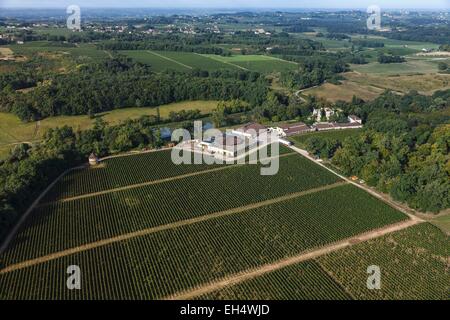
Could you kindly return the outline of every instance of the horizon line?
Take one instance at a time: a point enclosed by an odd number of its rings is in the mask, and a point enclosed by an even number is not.
[[[94,9],[238,9],[242,8],[249,9],[298,9],[321,10],[366,10],[366,7],[315,7],[293,6],[245,6],[245,5],[233,7],[234,6],[163,6],[101,6],[83,5],[79,7]],[[450,6],[446,7],[383,7],[384,9],[393,10],[450,10]],[[5,9],[58,9],[67,8],[67,6],[4,6],[0,6],[0,8]]]

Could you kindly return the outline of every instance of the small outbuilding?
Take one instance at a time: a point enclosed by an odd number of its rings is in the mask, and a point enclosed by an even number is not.
[[[96,157],[95,153],[91,153],[91,155],[89,157],[89,164],[92,166],[94,166],[98,164],[99,160],[97,156]]]

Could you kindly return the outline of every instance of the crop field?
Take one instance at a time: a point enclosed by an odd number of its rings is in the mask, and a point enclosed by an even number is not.
[[[354,95],[366,101],[369,101],[374,99],[384,92],[384,89],[370,85],[364,85],[359,83],[343,80],[340,85],[337,85],[329,83],[325,83],[317,87],[302,91],[304,95],[315,96],[325,99],[331,102],[343,101],[350,102]]]
[[[352,40],[375,40],[384,43],[385,47],[383,48],[377,48],[377,50],[394,50],[398,49],[403,50],[407,50],[407,54],[418,52],[424,48],[431,49],[438,49],[439,45],[433,43],[425,42],[390,39],[381,36],[361,35],[352,35]],[[307,33],[296,34],[297,37],[308,39],[322,43],[327,49],[332,50],[347,50],[352,47],[352,43],[348,40],[342,40],[328,39],[324,37],[316,37],[315,34]]]
[[[346,50],[350,48],[351,48],[351,43],[347,40],[342,40],[328,39],[324,37],[316,37],[315,33],[298,33],[294,35],[300,38],[307,39],[319,42],[323,44],[325,48],[332,51],[339,50]]]
[[[397,63],[381,64],[377,62],[372,62],[368,64],[362,65],[352,65],[351,67],[354,71],[362,73],[381,75],[414,74],[422,74],[437,73],[438,69],[437,65],[439,61],[437,60],[424,59],[412,58],[408,58],[406,62],[402,63]]]
[[[227,166],[206,168],[181,168],[173,170],[166,151],[108,159],[103,167],[78,172],[61,184],[57,184],[50,197],[44,201],[59,200],[36,208],[1,258],[1,264],[11,270],[0,272],[0,298],[63,299],[83,298],[102,299],[110,298],[149,299],[163,298],[247,270],[288,257],[367,231],[405,220],[406,216],[296,154],[284,153],[280,159],[280,172],[273,176],[260,176],[259,165]],[[67,290],[65,284],[67,265],[77,264],[83,271],[83,290]],[[308,274],[314,274],[320,286],[328,286],[331,282],[315,263],[297,267]],[[329,293],[316,291],[309,296],[318,299],[328,297],[344,299],[349,296],[336,285],[332,285]],[[31,259],[39,260],[24,267],[19,264]],[[298,297],[308,296],[308,292],[299,290]],[[125,187],[119,191],[108,189],[119,185]],[[94,190],[101,190],[100,194],[88,194]],[[76,193],[78,198],[66,198]],[[139,170],[144,177],[132,172]],[[160,180],[170,176],[170,181]],[[145,181],[146,185],[135,185]],[[296,290],[293,282],[291,290]]]
[[[416,73],[416,68],[404,69],[410,72],[394,72],[395,66],[391,74],[351,72],[343,74],[347,80],[343,80],[340,85],[335,85],[330,83],[326,83],[318,87],[303,91],[303,95],[314,95],[332,102],[340,100],[350,102],[354,95],[366,101],[373,100],[386,90],[391,90],[400,93],[407,93],[412,90],[415,90],[421,94],[430,95],[436,91],[450,89],[450,74],[436,74],[437,66],[433,73]],[[376,70],[368,66],[370,72],[376,72]],[[363,72],[363,66],[355,68]],[[379,65],[377,62],[372,65]]]
[[[301,263],[289,266],[269,273],[256,278],[203,295],[198,297],[198,299],[229,300],[331,300],[347,300],[351,298],[329,275],[325,273],[317,263],[313,261],[306,261]]]
[[[9,272],[0,277],[1,288],[8,288],[4,294],[16,297],[37,297],[48,299],[54,295],[65,298],[115,298],[160,298],[252,268],[303,252],[309,248],[320,246],[340,239],[391,223],[403,220],[405,216],[386,205],[379,206],[378,201],[370,197],[364,192],[352,186],[346,185],[266,206],[150,234],[52,260],[23,269]],[[84,290],[80,292],[70,292],[65,289],[63,280],[66,275],[57,271],[67,264],[78,264],[82,269],[89,270]],[[335,221],[346,221],[337,225]],[[69,234],[65,234],[65,239],[70,238]]]
[[[216,168],[226,166],[217,164],[209,165],[205,164],[177,165],[170,160],[171,150],[162,151],[132,155],[132,161],[127,157],[116,157],[102,161],[98,167],[72,171],[61,179],[49,192],[42,202],[53,201],[71,197],[133,185],[153,181],[159,180]],[[290,149],[280,146],[279,153],[282,154],[293,153]],[[97,185],[90,183],[90,181],[98,181]],[[267,155],[270,156],[270,150]]]
[[[436,228],[426,222],[392,234],[331,253],[315,259],[288,266],[213,292],[197,297],[203,299],[239,299],[243,300],[286,299],[429,299],[447,299],[450,288],[449,260],[450,252],[450,238],[444,235]],[[368,274],[366,270],[369,265],[379,265],[381,272],[381,290],[368,290],[366,284]]]
[[[281,72],[284,71],[294,70],[298,69],[297,63],[279,59],[275,57],[260,55],[235,55],[230,57],[226,57],[215,55],[204,55],[214,59],[222,62],[240,67],[242,69],[260,72],[263,73]]]
[[[450,214],[445,215],[441,216],[440,216],[433,219],[432,222],[432,223],[438,227],[444,232],[449,235],[450,235]]]
[[[168,69],[180,71],[188,71],[194,69],[200,69],[210,71],[224,69],[239,70],[239,67],[229,64],[224,63],[217,59],[214,59],[214,55],[211,56],[188,52],[153,51],[149,50],[126,50],[128,51],[120,51],[137,61],[150,65],[157,72],[163,71]]]
[[[445,235],[437,228],[427,223],[424,223],[413,227],[339,251],[332,253],[317,260],[322,267],[326,270],[349,292],[355,297],[359,299],[449,299],[450,285],[450,237]],[[381,290],[368,290],[366,286],[367,275],[366,270],[369,265],[379,265],[381,272]],[[352,265],[351,269],[346,266]]]
[[[290,140],[302,147],[305,145],[306,140],[311,137],[315,137],[328,138],[335,139],[342,142],[344,140],[348,137],[354,137],[359,135],[363,131],[360,129],[347,129],[345,130],[335,130],[327,131],[311,132],[298,135],[290,137]]]
[[[176,179],[169,181],[134,187],[116,192],[112,192],[80,198],[76,198],[69,202],[66,198],[54,203],[37,208],[22,233],[18,235],[18,241],[11,252],[18,255],[16,261],[31,258],[29,244],[23,248],[24,243],[20,238],[33,238],[35,247],[31,252],[37,256],[79,245],[142,229],[149,228],[247,205],[338,182],[338,178],[326,171],[311,172],[314,164],[296,155],[290,155],[280,158],[280,172],[272,176],[260,176],[258,165],[247,165],[236,167],[224,166],[222,170],[210,172],[206,171],[199,175]],[[69,230],[60,229],[61,221],[66,221],[67,226],[73,228],[70,232],[71,236],[61,242],[53,243],[44,235],[48,232],[61,233],[62,238]],[[236,181],[248,180],[248,184],[237,186]],[[215,181],[221,181],[220,186],[212,187]],[[78,221],[86,221],[80,226]],[[130,184],[135,183],[130,179]],[[87,230],[93,228],[98,230]]]
[[[202,69],[203,70],[212,71],[216,70],[223,69],[239,70],[239,68],[235,66],[228,64],[222,62],[215,59],[210,58],[209,56],[195,53],[181,52],[164,52],[158,51],[157,53],[166,57],[172,59],[189,66],[192,68]]]
[[[13,55],[13,51],[8,47],[0,47],[0,58],[11,58]]]
[[[380,90],[382,93],[384,89],[407,93],[412,90],[416,90],[420,93],[429,95],[438,90],[450,89],[450,74],[412,74],[384,76],[373,74],[363,74],[352,72],[350,72],[345,74],[346,79],[357,86],[366,87],[368,86]],[[364,99],[364,97],[357,94],[356,95]]]
[[[49,52],[60,53],[70,56],[77,59],[81,59],[95,61],[100,61],[109,58],[109,53],[105,51],[96,49],[95,45],[89,44],[80,44],[76,47],[54,46],[48,45],[48,43],[44,41],[35,41],[30,43],[26,43],[22,45],[17,44],[9,45],[9,48],[16,54],[26,56],[35,53]]]

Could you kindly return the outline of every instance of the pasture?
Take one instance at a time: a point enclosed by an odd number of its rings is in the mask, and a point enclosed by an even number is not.
[[[438,60],[416,58],[407,58],[407,61],[403,63],[397,63],[381,64],[377,62],[373,62],[363,65],[352,65],[351,67],[354,71],[367,74],[372,74],[384,76],[389,75],[395,75],[420,74],[424,74],[437,73],[438,69]]]
[[[381,90],[382,93],[386,89],[398,92],[406,93],[412,90],[415,90],[422,94],[429,95],[433,94],[435,91],[440,90],[450,89],[450,75],[446,74],[410,74],[385,76],[372,74],[362,74],[354,72],[345,73],[345,78],[350,82],[362,87],[370,87]],[[356,95],[364,99],[364,95]]]
[[[343,74],[346,80],[342,80],[340,85],[326,83],[318,87],[309,89],[303,91],[303,95],[314,95],[318,97],[323,98],[331,102],[335,102],[339,100],[350,102],[354,95],[366,101],[373,100],[386,90],[390,90],[399,93],[407,93],[413,90],[425,95],[431,95],[438,90],[445,90],[450,89],[450,74],[440,74],[434,73],[424,74],[412,72],[408,73],[407,72],[397,74],[392,71],[392,74],[362,73],[355,71]],[[356,69],[362,70],[360,67]],[[408,71],[413,71],[413,68]]]
[[[447,234],[450,235],[450,214],[446,214],[432,219],[431,223],[432,223],[438,227],[442,230]]]
[[[363,191],[342,181],[337,177],[297,154],[283,152],[280,158],[280,171],[275,176],[260,176],[259,165],[219,165],[210,167],[186,165],[177,168],[170,162],[169,151],[107,159],[102,166],[74,172],[57,184],[46,199],[32,214],[1,258],[5,270],[0,270],[0,298],[61,299],[160,299],[252,269],[367,231],[405,220],[406,216]],[[312,262],[292,269],[289,278],[294,279],[296,270],[304,269],[320,284],[314,292],[298,291],[298,298],[331,298],[344,299],[350,297]],[[66,267],[73,264],[79,265],[84,272],[83,290],[67,290],[65,286]],[[282,292],[273,293],[273,298],[282,298]],[[290,284],[294,291],[298,281]],[[279,283],[280,275],[273,277]]]

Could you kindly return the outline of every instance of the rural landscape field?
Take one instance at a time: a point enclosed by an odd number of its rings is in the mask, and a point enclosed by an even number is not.
[[[222,301],[245,301],[243,306],[269,308],[274,300],[290,300],[286,307],[296,306],[296,300],[450,300],[450,7],[440,5],[419,10],[411,4],[379,7],[348,1],[340,9],[329,1],[292,8],[283,7],[284,0],[265,9],[241,7],[212,8],[178,7],[93,7],[93,3],[27,10],[11,1],[11,6],[0,4],[0,301],[33,300],[170,300],[178,316],[219,316]]]

